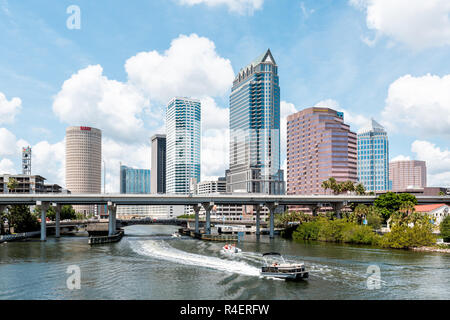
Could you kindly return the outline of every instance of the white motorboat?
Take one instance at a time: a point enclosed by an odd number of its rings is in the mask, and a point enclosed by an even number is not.
[[[261,270],[261,275],[266,277],[270,277],[279,278],[287,280],[298,280],[305,279],[309,277],[309,273],[310,272],[306,271],[304,263],[287,263],[281,255],[280,253],[272,252],[268,253],[264,253],[263,256],[265,263]]]
[[[243,251],[239,248],[238,248],[233,244],[226,244],[222,249],[221,251],[224,253],[227,253],[234,254],[242,252]]]
[[[182,236],[178,233],[174,233],[173,235],[172,233],[172,237],[175,238],[179,238]]]

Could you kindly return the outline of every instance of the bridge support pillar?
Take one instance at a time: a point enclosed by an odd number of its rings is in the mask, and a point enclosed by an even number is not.
[[[215,202],[212,202],[208,203],[204,203],[203,205],[205,209],[206,213],[206,221],[205,230],[205,234],[210,235],[211,233],[211,220],[210,216],[212,207],[213,209],[214,203]]]
[[[52,203],[52,207],[54,208],[55,212],[55,236],[56,238],[60,238],[60,221],[61,205],[56,203]]]
[[[116,214],[117,206],[111,202],[108,202],[108,235],[111,236],[115,234],[116,232]]]
[[[40,201],[36,201],[36,205],[39,206],[40,206],[41,212],[41,235],[40,240],[42,241],[46,241],[46,218],[47,211],[49,207],[49,203]]]
[[[343,201],[345,202],[332,203],[332,206],[335,213],[338,219],[341,219],[341,212],[342,208],[347,205],[347,201]]]
[[[255,206],[256,214],[256,236],[260,237],[260,213],[263,206],[264,205],[260,204]]]
[[[195,233],[199,234],[198,233],[200,232],[199,227],[199,212],[201,208],[202,205],[200,204],[196,205],[194,205],[193,208],[195,215]]]
[[[278,205],[278,203],[276,202],[274,203],[267,203],[266,205],[268,208],[270,212],[270,238],[273,239],[274,237],[274,222],[275,210],[277,209]]]
[[[0,235],[3,235],[5,231],[4,228],[4,226],[3,221],[0,221]],[[0,205],[0,217],[2,213],[6,210],[7,206],[5,205]]]

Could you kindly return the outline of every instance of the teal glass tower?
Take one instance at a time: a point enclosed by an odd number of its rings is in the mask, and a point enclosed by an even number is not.
[[[233,82],[230,99],[230,169],[226,171],[227,184],[227,192],[237,192],[275,194],[284,194],[283,172],[280,168],[280,92],[278,72],[278,67],[270,51],[270,49],[240,71]]]
[[[200,181],[201,167],[200,151],[201,135],[201,104],[199,100],[194,99],[175,97],[168,103],[166,115],[166,192],[170,194],[189,194],[190,179],[194,178]]]
[[[384,128],[379,123],[372,119],[371,120],[368,125],[359,130],[357,135],[358,153],[358,159],[357,168],[359,181],[363,184],[367,191],[373,191],[373,192],[390,190],[389,177],[389,145],[387,133]]]
[[[151,177],[150,170],[146,169],[136,169],[121,165],[120,168],[120,194],[150,194],[150,183]]]

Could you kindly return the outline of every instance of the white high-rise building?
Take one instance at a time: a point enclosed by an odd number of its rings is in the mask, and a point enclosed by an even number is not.
[[[190,179],[195,178],[200,182],[200,152],[201,130],[201,105],[199,100],[184,98],[173,98],[167,106],[166,123],[167,137],[166,144],[166,192],[170,194],[189,194],[189,189]]]
[[[89,127],[79,126],[66,128],[66,187],[72,194],[101,193],[101,178],[102,146],[102,135],[101,130]],[[85,214],[96,214],[97,210],[96,206],[74,206],[75,211]]]
[[[201,104],[199,100],[194,99],[175,97],[168,103],[166,115],[166,193],[171,194],[188,194],[190,185],[191,178],[195,178],[196,181],[200,181],[200,167],[201,161],[200,157],[201,139]],[[176,216],[180,214],[189,212],[189,208],[180,208],[172,207],[169,213],[170,216]]]

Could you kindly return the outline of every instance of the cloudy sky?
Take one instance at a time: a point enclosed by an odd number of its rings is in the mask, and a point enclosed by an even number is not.
[[[315,105],[328,106],[345,112],[345,119],[355,132],[372,117],[387,128],[390,141],[390,158],[427,160],[429,185],[450,187],[450,0],[132,0],[40,0],[0,0],[0,173],[17,173],[21,171],[20,154],[22,146],[31,145],[33,149],[33,173],[46,177],[49,182],[64,185],[64,144],[65,128],[70,125],[82,125],[100,128],[103,132],[103,154],[107,171],[106,192],[119,192],[119,163],[141,168],[150,168],[150,136],[156,133],[164,133],[165,105],[172,96],[189,96],[202,99],[202,179],[222,176],[228,165],[228,98],[234,74],[270,47],[279,67],[282,107],[282,159],[284,163],[286,118],[291,113]],[[80,20],[73,9],[72,4],[80,9]]]

